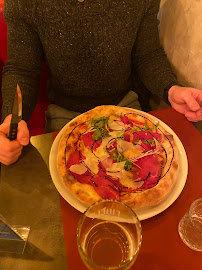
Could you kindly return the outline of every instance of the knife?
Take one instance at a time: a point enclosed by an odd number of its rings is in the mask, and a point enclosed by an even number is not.
[[[12,110],[12,116],[10,126],[8,137],[11,140],[15,140],[17,136],[18,124],[22,119],[22,96],[20,88],[18,84],[17,85],[16,93],[15,95],[14,102]]]

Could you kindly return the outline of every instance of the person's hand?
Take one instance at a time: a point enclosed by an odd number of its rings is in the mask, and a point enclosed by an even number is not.
[[[29,142],[29,131],[27,127],[27,125],[25,121],[21,120],[18,125],[18,131],[16,140],[10,141],[7,137],[9,130],[11,118],[11,115],[8,115],[0,126],[0,162],[6,165],[9,165],[17,161],[21,153],[23,146],[27,145]]]
[[[175,85],[170,88],[168,92],[168,99],[171,104],[172,107],[177,111],[185,115],[186,118],[190,121],[194,122],[201,121],[202,119],[202,106],[201,108],[202,102],[202,90],[194,89],[196,88],[186,87],[182,87]]]

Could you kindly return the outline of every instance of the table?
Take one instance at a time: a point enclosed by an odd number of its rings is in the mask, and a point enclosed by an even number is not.
[[[24,148],[20,159],[15,163],[9,166],[2,166],[1,173],[0,198],[0,213],[13,225],[30,226],[31,228],[27,245],[23,254],[0,253],[0,270],[9,270],[13,269],[18,270],[52,270],[59,269],[63,270],[67,269],[67,264],[64,238],[59,198],[58,193],[53,183],[47,166],[48,162],[49,153],[52,143],[52,134],[44,134],[46,135],[35,136],[31,138],[31,144]]]
[[[19,270],[46,269],[67,269],[64,261],[67,257],[68,269],[71,270],[85,270],[87,269],[81,260],[77,251],[76,236],[76,232],[77,224],[81,214],[67,203],[62,197],[57,195],[57,191],[53,187],[47,170],[42,164],[48,163],[48,156],[52,142],[57,133],[41,135],[32,137],[31,140],[32,145],[25,148],[18,162],[8,167],[2,165],[2,182],[2,186],[10,185],[10,194],[14,194],[21,183],[27,179],[28,182],[26,190],[20,193],[21,197],[18,196],[16,202],[4,192],[4,205],[9,201],[8,205],[21,204],[28,199],[27,192],[33,193],[32,189],[35,188],[39,197],[38,201],[34,201],[32,207],[32,213],[27,212],[28,217],[22,217],[22,213],[16,212],[10,209],[9,214],[12,218],[13,223],[17,220],[26,223],[26,225],[34,224],[30,236],[30,241],[41,247],[41,252],[50,254],[50,248],[47,247],[37,239],[38,228],[33,221],[33,216],[38,216],[39,223],[42,220],[46,224],[52,222],[56,216],[57,224],[54,228],[63,226],[64,235],[60,229],[58,242],[62,244],[62,248],[58,246],[52,250],[52,261],[44,262],[39,261],[37,254],[33,254],[31,264],[29,259],[23,258],[24,268],[14,268]],[[143,231],[143,240],[141,249],[138,257],[134,265],[130,270],[143,270],[148,269],[153,270],[198,269],[202,269],[202,253],[191,250],[182,242],[178,234],[178,224],[181,218],[194,200],[202,196],[202,185],[200,185],[200,179],[202,176],[202,168],[200,159],[202,150],[202,137],[195,127],[191,123],[186,120],[184,116],[178,113],[171,108],[151,112],[151,114],[162,120],[172,128],[180,139],[186,151],[188,159],[189,167],[188,177],[184,188],[181,194],[175,202],[167,209],[163,212],[151,218],[141,222]],[[45,199],[48,195],[48,190],[54,198],[54,206],[51,212],[53,215],[51,220],[49,209],[49,201]],[[31,181],[35,178],[28,179],[32,173],[31,170],[41,175],[37,177],[38,184],[35,186]],[[12,269],[12,267],[6,267],[5,263],[1,266],[2,261],[5,262],[5,258],[0,253],[0,270]],[[7,257],[7,263],[13,266],[15,262],[20,263],[18,257],[11,258]],[[35,207],[40,205],[44,199],[47,204],[46,208]],[[50,246],[51,236],[44,242]],[[64,251],[63,238],[64,237],[66,252]],[[26,209],[30,209],[30,206],[23,205]],[[56,203],[58,198],[60,199],[60,205]],[[22,171],[27,176],[22,178]],[[38,154],[34,156],[34,148]],[[8,214],[8,209],[2,211]],[[41,267],[35,269],[35,264]],[[0,207],[2,201],[0,193]],[[54,230],[50,230],[50,234],[54,233]],[[44,265],[50,266],[44,269]],[[18,175],[14,178],[14,173]],[[49,253],[44,251],[48,249]],[[43,225],[40,230],[43,230]],[[13,182],[15,178],[15,185]],[[62,218],[60,221],[60,214]]]

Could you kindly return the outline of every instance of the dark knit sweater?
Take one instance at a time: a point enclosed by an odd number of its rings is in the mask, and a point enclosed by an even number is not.
[[[23,119],[28,120],[34,109],[37,101],[42,59],[46,61],[51,73],[51,79],[49,83],[49,96],[50,102],[71,110],[83,112],[101,104],[117,104],[129,90],[134,89],[133,73],[137,74],[147,89],[162,98],[164,89],[171,83],[176,82],[176,78],[159,43],[157,14],[159,7],[159,0],[86,0],[82,2],[75,0],[5,0],[4,14],[8,29],[8,60],[3,71],[3,83],[2,87],[3,99],[3,119],[11,110],[17,82],[22,90],[23,98]]]

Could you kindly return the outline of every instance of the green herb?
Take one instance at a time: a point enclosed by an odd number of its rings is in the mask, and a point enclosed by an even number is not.
[[[140,142],[139,137],[135,142],[134,140],[134,145],[138,144],[139,140]]]
[[[108,122],[108,118],[104,117],[99,117],[91,120],[91,124],[96,128],[102,128],[104,126],[105,122]]]
[[[101,128],[102,129],[99,128],[95,130],[92,136],[92,137],[94,140],[98,140],[103,137],[107,134],[107,131]]]
[[[119,162],[121,162],[126,160],[122,155],[121,153],[116,151],[117,150],[113,150],[111,153],[113,154],[113,158],[112,156],[111,159],[116,160],[117,164]]]
[[[98,117],[100,118],[96,118],[91,120],[91,124],[94,128],[95,130],[92,136],[92,137],[94,140],[98,140],[103,137],[109,132],[108,123],[108,118],[104,117]]]
[[[139,175],[139,172],[136,172],[136,175]]]
[[[159,121],[157,124],[153,126],[152,131],[156,130],[158,128],[159,124]]]
[[[124,138],[125,130],[123,128],[122,131],[123,132],[120,136],[115,139],[119,140],[123,140]]]
[[[150,145],[155,145],[155,143],[153,139],[147,139],[149,140],[144,140],[143,142]]]
[[[131,162],[128,160],[126,160],[124,167],[124,168],[126,171],[130,171],[132,168],[132,162]]]
[[[106,122],[105,123],[105,129],[108,131],[106,132],[110,132],[108,125],[108,121]]]

